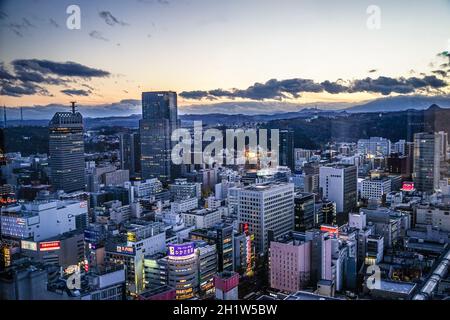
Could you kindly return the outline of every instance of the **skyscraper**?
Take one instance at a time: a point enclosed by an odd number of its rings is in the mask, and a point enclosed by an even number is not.
[[[270,245],[269,232],[272,233],[274,238],[285,235],[294,230],[294,186],[291,182],[284,184],[271,184],[251,185],[238,190],[238,222],[248,224],[250,233],[254,233],[257,253],[266,253]]]
[[[424,192],[434,192],[434,190],[438,188],[440,176],[441,140],[441,136],[437,133],[424,133],[416,133],[414,136],[414,171],[413,176],[416,190]]]
[[[323,197],[336,203],[336,211],[339,213],[345,213],[345,217],[356,205],[357,199],[357,170],[356,166],[348,165],[337,165],[335,166],[325,166],[320,168],[319,184]]]
[[[75,103],[72,101],[72,112],[57,112],[53,117],[49,124],[49,148],[51,172],[51,178],[52,184],[55,190],[64,190],[66,193],[85,189],[85,169],[84,152],[83,129],[83,119],[81,114],[75,110]]]
[[[120,163],[121,169],[125,170],[129,170],[130,176],[135,176],[137,171],[136,164],[136,157],[141,153],[136,151],[136,142],[138,134],[136,133],[119,133],[119,141]]]
[[[177,127],[177,93],[168,91],[169,92],[142,92],[142,120],[140,120],[141,158],[142,179],[156,178],[165,183],[169,182],[173,177],[171,158],[171,134]]]
[[[279,132],[279,166],[286,166],[290,168],[293,173],[295,169],[294,150],[294,130],[290,128],[286,129],[281,129]]]

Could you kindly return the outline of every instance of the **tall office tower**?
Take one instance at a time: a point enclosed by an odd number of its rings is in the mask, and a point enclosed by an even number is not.
[[[319,184],[323,197],[336,203],[336,213],[345,213],[345,217],[356,205],[357,199],[357,167],[352,165],[344,165],[341,164],[333,166],[325,166],[320,168],[319,179]],[[338,216],[338,224],[339,222],[339,214]]]
[[[448,133],[443,131],[440,131],[437,133],[440,137],[440,179],[444,178],[449,176],[448,168],[448,164],[447,160],[448,160],[447,154],[448,146]]]
[[[129,170],[130,176],[135,176],[137,171],[136,164],[136,158],[138,154],[135,147],[136,147],[137,133],[120,133],[119,136],[119,143],[120,161],[120,165],[122,170]]]
[[[295,169],[294,150],[294,133],[293,129],[287,128],[289,129],[283,129],[279,130],[279,166],[286,166],[290,168],[293,173]]]
[[[434,190],[438,188],[439,184],[440,174],[441,136],[437,133],[424,133],[416,133],[414,136],[414,167],[413,178],[416,190],[424,192],[434,192]]]
[[[297,193],[294,198],[294,206],[295,222],[294,231],[304,231],[308,229],[313,228],[315,224],[315,195],[312,193]]]
[[[171,160],[171,152],[172,146],[171,137],[172,133],[177,127],[177,93],[168,91],[169,92],[142,92],[142,120],[140,120],[141,161],[142,179],[157,178],[164,183],[168,183],[171,179],[175,177]]]
[[[369,154],[375,156],[381,156],[381,155],[385,156],[390,154],[391,150],[391,141],[387,139],[380,137],[371,137],[368,139],[362,139],[358,140],[358,152],[362,154]]]
[[[269,231],[275,237],[282,236],[294,230],[294,186],[291,182],[286,184],[272,184],[252,185],[238,190],[238,219],[239,223],[249,224],[249,232],[255,234],[255,243],[257,253],[266,253],[269,247]]]
[[[63,190],[67,193],[85,189],[85,167],[84,152],[83,129],[83,119],[81,114],[75,110],[75,103],[72,102],[72,112],[57,112],[53,117],[49,124],[49,149],[51,173],[51,178],[52,184],[55,190]]]

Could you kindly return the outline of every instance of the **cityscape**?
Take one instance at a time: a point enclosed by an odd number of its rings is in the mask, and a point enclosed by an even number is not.
[[[133,90],[126,88],[129,76],[105,70],[108,63],[121,64],[111,47],[105,51],[105,64],[97,68],[69,54],[63,59],[41,47],[35,57],[22,41],[38,27],[39,19],[27,18],[24,2],[6,1],[0,5],[0,43],[9,47],[0,65],[0,167],[0,300],[46,300],[235,301],[270,303],[307,300],[450,300],[450,85],[450,48],[436,51],[432,42],[426,56],[434,59],[431,72],[418,70],[408,76],[384,76],[371,69],[367,77],[348,75],[349,80],[274,79],[242,89],[214,89],[216,80],[204,85],[204,72],[191,74],[193,84],[201,86],[198,90],[175,77],[170,85],[171,66],[164,77],[151,80],[151,87],[135,85]],[[95,56],[98,43],[111,46],[114,37],[137,24],[128,10],[114,10],[120,18],[105,9],[89,16],[89,26],[97,19],[113,32],[77,29],[77,17],[89,4],[72,5],[64,2],[51,10],[62,8],[60,21],[52,17],[46,27],[62,32],[87,32]],[[157,12],[188,10],[186,1],[137,1],[130,7],[147,6]],[[362,28],[377,27],[377,10],[389,17],[391,8],[381,0],[380,8],[362,4]],[[172,36],[169,29],[158,34],[155,26],[149,39]],[[230,14],[225,21],[238,19],[238,15]],[[169,57],[155,64],[171,64]],[[21,23],[10,22],[19,14]],[[122,90],[121,102],[113,103]],[[225,84],[230,74],[223,70]],[[275,1],[261,1],[267,6]]]

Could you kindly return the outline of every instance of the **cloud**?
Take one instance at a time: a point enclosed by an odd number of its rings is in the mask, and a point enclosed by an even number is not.
[[[52,74],[60,76],[77,77],[89,78],[94,77],[106,77],[110,75],[110,73],[106,71],[99,69],[92,68],[72,61],[62,62],[56,62],[48,60],[30,59],[19,59],[13,61],[12,64],[15,68],[20,67],[25,69],[29,71],[34,71],[38,72],[42,74]]]
[[[97,40],[108,41],[109,41],[109,39],[103,36],[101,32],[94,30],[95,31],[91,31],[89,34],[90,37]]]
[[[1,87],[0,91],[1,95],[9,96],[18,97],[25,95],[33,95],[37,94],[40,95],[51,96],[47,89],[43,88],[40,86],[30,82],[26,83],[19,83],[15,84],[14,82],[1,82]]]
[[[28,19],[24,18],[19,22],[11,22],[5,25],[5,26],[15,34],[20,37],[24,37],[24,32],[30,29],[31,28],[35,28],[35,27]],[[7,15],[3,17],[0,19],[4,19],[8,16]]]
[[[66,90],[61,90],[60,92],[65,94],[69,96],[90,96],[88,95],[92,92],[91,91],[72,89],[64,89]]]
[[[59,28],[60,26],[54,19],[50,18],[49,21],[52,26],[56,28]]]
[[[56,62],[47,60],[29,59],[18,59],[11,62],[14,73],[7,70],[3,62],[0,62],[0,82],[2,95],[18,97],[25,95],[50,95],[47,89],[44,88],[40,85],[65,85],[71,82],[77,82],[78,78],[86,79],[90,79],[94,77],[108,77],[110,73],[100,69],[93,68],[73,62]],[[82,91],[70,91],[64,92],[64,90],[61,92],[82,95]],[[92,91],[85,91],[89,93]]]
[[[256,83],[246,89],[233,89],[229,90],[217,89],[208,91],[198,90],[181,92],[180,96],[186,99],[198,100],[205,99],[211,100],[221,98],[235,99],[237,98],[261,101],[264,100],[279,100],[300,97],[302,93],[319,93],[324,92],[332,94],[364,92],[377,93],[384,95],[388,95],[392,93],[399,93],[406,94],[415,92],[421,89],[439,89],[449,85],[443,80],[438,78],[434,75],[425,75],[421,78],[414,77],[406,78],[394,78],[381,76],[377,78],[370,78],[360,79],[346,82],[341,79],[334,81],[327,80],[319,83],[309,79],[296,78],[283,80],[272,79],[264,83]]]
[[[374,73],[378,71],[377,69],[371,69],[367,72],[372,73]]]
[[[114,16],[113,16],[111,12],[107,11],[102,11],[98,13],[101,19],[102,18],[105,22],[107,24],[111,26],[118,25],[122,26],[126,26],[130,24],[120,20]]]
[[[5,12],[1,11],[0,12],[0,20],[6,19],[8,16]]]

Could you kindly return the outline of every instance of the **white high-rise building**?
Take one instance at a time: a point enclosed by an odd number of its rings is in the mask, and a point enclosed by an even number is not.
[[[323,197],[336,203],[336,211],[339,213],[348,213],[356,206],[357,196],[357,167],[349,165],[337,165],[335,166],[325,166],[320,168],[319,179],[319,188],[321,189]]]
[[[248,224],[249,228],[249,232],[255,235],[255,243],[257,252],[261,253],[265,253],[269,246],[269,241],[268,234],[270,230],[275,238],[286,234],[294,230],[294,184],[290,183],[282,184],[270,184],[252,185],[238,190],[238,222]]]

